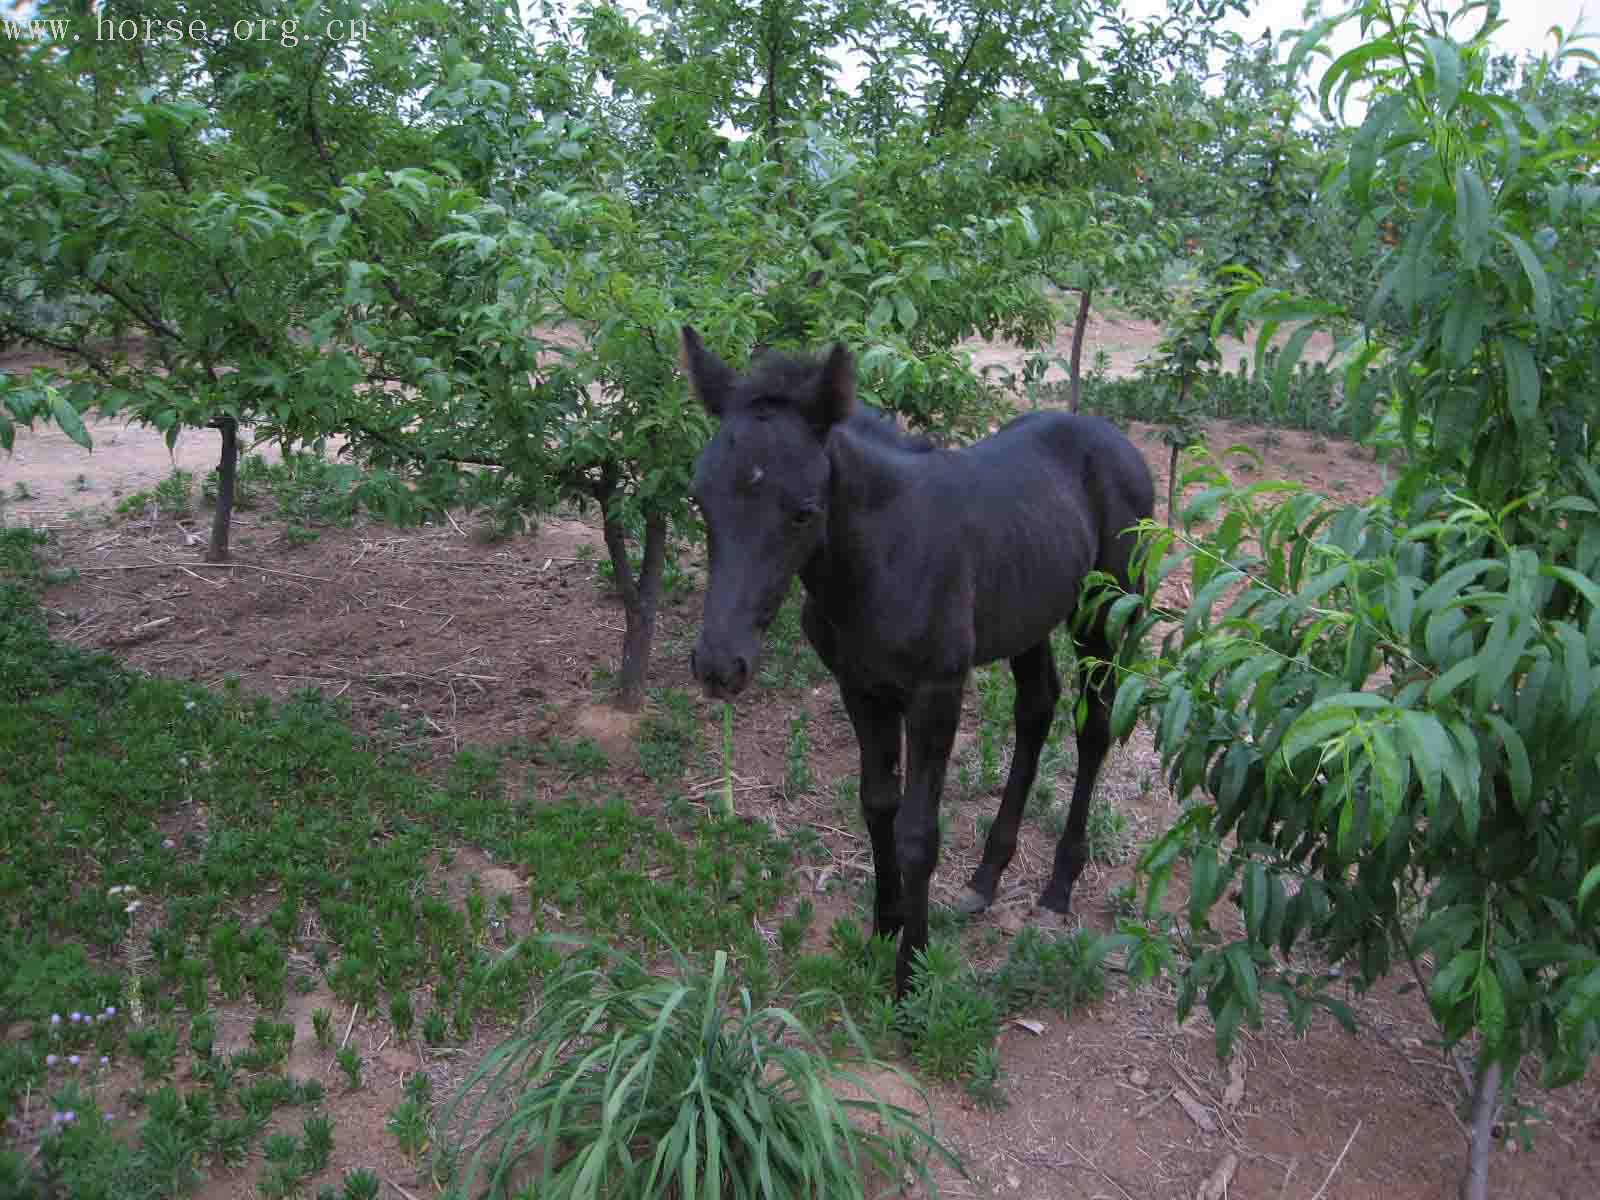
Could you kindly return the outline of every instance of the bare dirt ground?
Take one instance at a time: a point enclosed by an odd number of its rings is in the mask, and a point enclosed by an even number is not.
[[[97,425],[92,456],[52,431],[19,435],[16,454],[0,461],[5,521],[50,527],[58,537],[46,553],[79,574],[45,599],[56,637],[117,653],[135,670],[212,682],[235,675],[248,690],[281,697],[310,686],[349,700],[359,724],[411,740],[430,752],[554,733],[595,737],[610,754],[612,786],[651,802],[632,742],[632,723],[603,705],[595,673],[616,664],[622,624],[620,605],[595,578],[602,542],[589,521],[550,518],[532,535],[486,544],[458,525],[402,531],[361,521],[294,548],[269,513],[239,514],[233,567],[205,567],[186,524],[108,518],[117,496],[155,484],[173,465],[154,431]],[[1240,1038],[1232,1072],[1217,1065],[1204,1012],[1179,1027],[1170,989],[1111,986],[1104,1001],[1065,1020],[1038,1012],[1039,1031],[1013,1022],[1001,1035],[1006,1109],[984,1112],[956,1088],[929,1089],[938,1130],[967,1159],[971,1178],[945,1177],[944,1195],[1032,1200],[1238,1200],[1447,1200],[1464,1157],[1459,1081],[1435,1048],[1425,1004],[1396,981],[1364,996],[1348,995],[1363,1026],[1356,1038],[1323,1019],[1301,1040],[1279,1020]],[[356,1165],[379,1171],[398,1195],[433,1195],[429,1182],[383,1129],[406,1073],[427,1071],[441,1097],[490,1043],[438,1049],[390,1042],[390,1028],[317,993],[291,1000],[299,1032],[293,1069],[327,1083],[337,1143],[328,1180]],[[870,876],[870,858],[834,801],[836,782],[854,774],[856,749],[832,686],[755,694],[741,705],[736,731],[740,810],[784,829],[810,823],[834,852],[834,874],[855,882]],[[1494,1195],[1530,1200],[1592,1200],[1600,1191],[1600,1079],[1551,1095],[1524,1090],[1544,1112],[1531,1153],[1502,1141],[1493,1163]],[[1248,441],[1264,454],[1264,476],[1298,478],[1332,494],[1368,495],[1381,485],[1377,468],[1355,448],[1301,434],[1217,425],[1208,431],[1213,447]],[[1148,838],[1176,815],[1147,735],[1141,732],[1108,763],[1100,787]],[[1051,845],[1032,823],[988,921],[1008,936],[1038,917],[1030,907],[1047,874]],[[661,615],[651,684],[693,691],[685,651],[697,628],[699,595],[686,595]],[[993,799],[953,805],[934,897],[950,900],[976,858],[977,820]],[[346,1093],[331,1057],[315,1052],[308,1014],[327,1006],[370,1062],[365,1088]],[[791,716],[809,711],[816,789],[803,797],[783,797],[785,738]],[[1077,890],[1075,924],[1111,928],[1110,891],[1131,876],[1128,866],[1091,869]],[[1155,341],[1149,325],[1097,320],[1090,336],[1127,372]],[[447,885],[476,870],[487,889],[527,895],[515,873],[466,851],[449,867]],[[199,476],[215,462],[216,434],[186,432],[176,461]],[[797,876],[797,889],[815,888],[821,928],[844,905],[822,874]],[[211,1181],[207,1199],[254,1195],[255,1165]],[[238,1048],[255,1013],[241,1007],[219,1029],[219,1047]],[[1165,495],[1166,447],[1134,427]],[[716,745],[715,708],[703,707],[704,744]],[[1003,347],[978,347],[980,361],[1017,357]],[[708,779],[716,767],[710,757],[690,770]]]

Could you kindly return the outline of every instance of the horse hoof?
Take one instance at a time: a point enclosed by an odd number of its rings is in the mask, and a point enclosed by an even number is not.
[[[990,901],[972,887],[964,887],[954,901],[954,907],[956,911],[965,915],[975,915],[984,912],[990,906]]]
[[[1038,907],[1064,917],[1070,914],[1070,898],[1066,896],[1056,896],[1046,893],[1038,900]]]

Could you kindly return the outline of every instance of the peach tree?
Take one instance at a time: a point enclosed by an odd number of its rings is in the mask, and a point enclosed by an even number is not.
[[[1140,860],[1152,907],[1187,861],[1189,962],[1181,977],[1180,1010],[1205,1003],[1225,1054],[1242,1024],[1259,1024],[1266,996],[1276,996],[1301,1029],[1319,1007],[1351,1020],[1336,988],[1365,988],[1399,967],[1422,989],[1449,1051],[1473,1058],[1470,1150],[1462,1194],[1485,1195],[1491,1128],[1531,1063],[1548,1088],[1580,1079],[1600,1045],[1600,477],[1594,438],[1600,403],[1595,257],[1600,247],[1600,190],[1593,177],[1597,115],[1590,73],[1585,102],[1550,108],[1491,88],[1487,68],[1496,6],[1469,5],[1452,16],[1370,0],[1303,33],[1294,50],[1300,62],[1341,22],[1358,21],[1365,41],[1327,66],[1317,93],[1329,113],[1354,91],[1368,103],[1324,201],[1394,225],[1399,235],[1364,306],[1353,311],[1246,281],[1217,315],[1260,319],[1264,344],[1284,324],[1297,324],[1276,367],[1280,390],[1312,327],[1354,321],[1361,332],[1346,344],[1345,404],[1378,442],[1403,453],[1393,482],[1368,503],[1336,504],[1294,482],[1236,482],[1217,460],[1195,467],[1181,529],[1150,531],[1143,596],[1114,599],[1119,623],[1165,633],[1156,660],[1128,660],[1113,719],[1120,735],[1148,712],[1177,794],[1193,801]],[[1186,570],[1194,599],[1185,613],[1161,613],[1155,588]],[[1542,71],[1595,61],[1563,39]],[[1239,914],[1216,911],[1233,894]]]

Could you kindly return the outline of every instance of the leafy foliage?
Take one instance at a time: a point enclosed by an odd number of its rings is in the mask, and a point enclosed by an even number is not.
[[[1303,322],[1286,344],[1273,380],[1281,394],[1312,321],[1364,320],[1364,341],[1351,345],[1345,399],[1359,426],[1406,453],[1405,468],[1379,498],[1340,507],[1291,482],[1236,483],[1220,463],[1200,461],[1185,482],[1200,486],[1177,532],[1150,531],[1144,564],[1145,599],[1178,570],[1188,571],[1195,599],[1186,614],[1150,614],[1144,627],[1170,620],[1157,662],[1130,665],[1112,718],[1120,735],[1147,709],[1178,795],[1205,794],[1140,860],[1156,904],[1180,859],[1188,859],[1192,958],[1181,980],[1180,1009],[1205,1001],[1225,1053],[1242,1023],[1259,1023],[1264,994],[1277,994],[1301,1028],[1319,1005],[1345,1016],[1324,975],[1296,956],[1310,943],[1349,965],[1363,988],[1403,961],[1418,973],[1447,1044],[1477,1039],[1480,1113],[1492,1113],[1498,1086],[1529,1053],[1540,1056],[1546,1086],[1578,1079],[1600,1043],[1600,693],[1594,685],[1600,649],[1600,480],[1592,439],[1600,394],[1595,277],[1585,266],[1600,243],[1600,196],[1577,150],[1596,136],[1593,105],[1550,109],[1491,90],[1486,26],[1460,43],[1433,13],[1369,2],[1356,8],[1369,39],[1330,65],[1319,88],[1325,107],[1358,86],[1372,90],[1365,118],[1338,165],[1334,191],[1359,217],[1391,220],[1400,233],[1366,307],[1353,313],[1246,278],[1221,311],[1264,320],[1262,345],[1282,321]],[[1211,908],[1233,889],[1241,896],[1244,934],[1229,938],[1212,924]],[[1297,53],[1313,50],[1338,17],[1303,34]],[[1135,611],[1128,597],[1113,604],[1120,621]],[[1555,61],[1585,54],[1563,42]]]

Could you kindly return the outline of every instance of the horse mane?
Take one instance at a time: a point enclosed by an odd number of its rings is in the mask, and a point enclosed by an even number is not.
[[[926,435],[906,432],[900,429],[893,416],[875,407],[858,403],[847,424],[853,430],[899,450],[917,453],[928,453],[938,448],[938,444]]]
[[[796,397],[805,396],[815,391],[823,360],[818,357],[788,354],[763,346],[757,346],[744,387],[756,404],[791,409],[796,406]],[[937,443],[927,436],[902,431],[892,415],[879,408],[858,401],[846,424],[851,431],[865,436],[882,445],[907,452],[926,453],[938,448]]]

